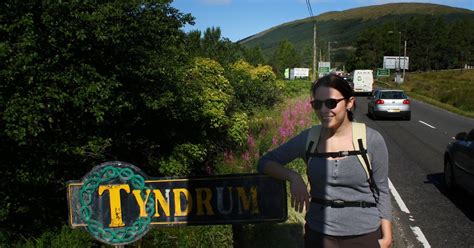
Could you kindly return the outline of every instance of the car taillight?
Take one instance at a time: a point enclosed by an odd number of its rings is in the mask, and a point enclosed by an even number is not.
[[[410,104],[410,101],[407,99],[406,98],[403,102],[403,104]]]
[[[375,104],[384,104],[384,101],[381,99],[379,99],[375,101]]]

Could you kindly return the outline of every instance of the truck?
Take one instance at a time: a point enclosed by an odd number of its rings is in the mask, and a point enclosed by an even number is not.
[[[359,69],[355,70],[351,73],[351,77],[353,85],[353,89],[356,95],[361,95],[365,94],[367,95],[371,95],[373,90],[373,85],[374,81],[373,74],[373,70],[365,69],[362,70]]]

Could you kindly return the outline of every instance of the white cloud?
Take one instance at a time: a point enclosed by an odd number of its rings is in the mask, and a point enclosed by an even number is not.
[[[231,0],[201,0],[201,2],[202,2],[209,5],[226,5],[231,3]]]

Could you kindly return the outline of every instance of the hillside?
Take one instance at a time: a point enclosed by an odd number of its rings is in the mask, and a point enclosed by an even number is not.
[[[316,21],[318,36],[318,46],[324,48],[321,48],[324,56],[328,41],[335,42],[331,44],[332,52],[337,53],[336,58],[343,59],[346,57],[359,33],[366,28],[374,27],[388,23],[399,23],[407,21],[411,18],[420,15],[433,15],[442,17],[446,20],[451,21],[462,18],[474,19],[474,11],[466,9],[456,8],[442,5],[419,3],[393,3],[381,5],[371,6],[351,9],[343,11],[336,11],[324,13],[314,18],[307,18],[282,24],[241,40],[237,42],[247,47],[260,46],[267,57],[274,51],[279,42],[286,39],[290,41],[299,49],[312,48],[313,36],[313,26],[314,20]]]

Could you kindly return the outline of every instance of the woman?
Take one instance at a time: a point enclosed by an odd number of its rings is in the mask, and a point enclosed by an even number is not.
[[[320,79],[311,86],[312,99],[311,103],[321,123],[319,142],[316,137],[316,156],[308,156],[307,151],[308,129],[291,139],[286,143],[264,155],[258,162],[258,171],[282,180],[288,180],[290,184],[292,206],[300,213],[306,207],[305,247],[390,247],[392,241],[391,218],[391,205],[388,184],[388,153],[384,139],[378,132],[368,127],[366,131],[367,153],[372,169],[371,174],[371,184],[363,167],[357,157],[346,153],[337,153],[341,151],[355,151],[353,143],[353,114],[351,110],[355,103],[353,91],[347,81],[335,75],[329,75]],[[311,186],[310,195],[301,175],[283,166],[297,158],[303,158],[307,164],[308,179]]]

